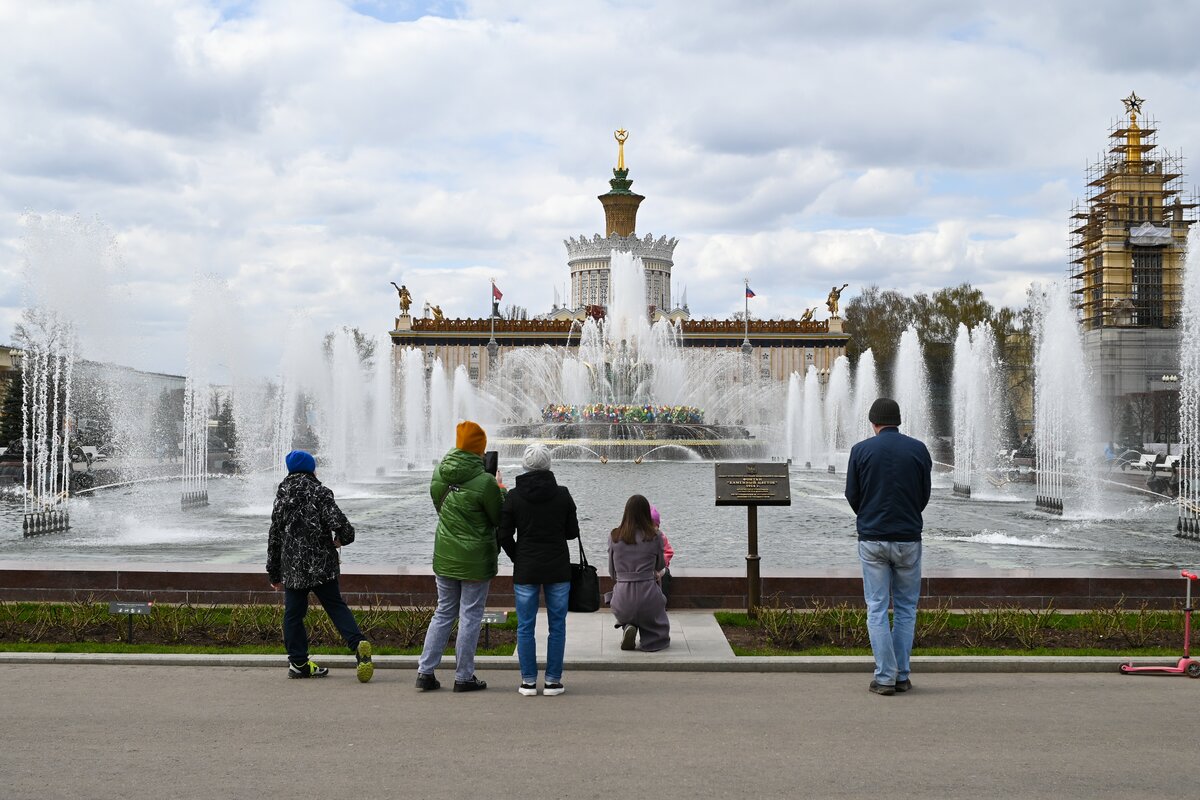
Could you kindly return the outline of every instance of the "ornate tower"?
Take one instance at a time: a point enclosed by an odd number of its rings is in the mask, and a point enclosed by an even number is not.
[[[1113,143],[1105,160],[1089,166],[1087,207],[1074,209],[1072,239],[1074,278],[1086,331],[1105,327],[1172,328],[1178,323],[1188,227],[1195,221],[1195,203],[1182,200],[1182,155],[1158,151],[1155,128],[1141,128],[1137,122],[1143,100],[1133,93],[1124,101],[1128,115],[1128,124],[1114,126],[1109,135]]]
[[[1088,166],[1086,206],[1074,208],[1071,233],[1072,269],[1084,330],[1084,349],[1113,429],[1128,403],[1153,403],[1166,409],[1173,395],[1177,403],[1178,338],[1188,229],[1195,221],[1196,202],[1183,197],[1183,154],[1159,150],[1153,121],[1144,128],[1137,122],[1144,100],[1133,93],[1123,100],[1128,117],[1110,128],[1111,146],[1105,158]],[[1155,412],[1154,430],[1146,430],[1147,441],[1170,441],[1172,434],[1166,427],[1172,414]]]
[[[609,192],[598,197],[605,210],[605,236],[595,235],[590,239],[585,236],[563,240],[568,252],[568,264],[571,274],[571,293],[567,305],[575,309],[591,306],[607,306],[609,295],[610,257],[613,250],[628,252],[641,258],[645,271],[647,305],[666,311],[671,310],[671,275],[673,252],[678,240],[663,236],[656,240],[649,233],[642,240],[636,236],[636,213],[644,197],[632,192],[623,150],[628,134],[623,128],[615,133],[619,148],[617,165],[613,170]]]
[[[614,177],[610,180],[610,191],[598,197],[604,207],[606,222],[606,236],[616,235],[623,237],[633,236],[636,229],[636,216],[639,205],[645,197],[629,191],[633,181],[628,179],[628,170],[625,165],[623,148],[628,136],[627,130],[621,129],[615,132],[615,137],[619,145],[618,164],[613,170]]]

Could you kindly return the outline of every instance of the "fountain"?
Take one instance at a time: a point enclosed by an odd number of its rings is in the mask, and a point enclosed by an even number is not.
[[[852,410],[849,361],[845,356],[839,356],[835,361],[825,392],[824,403],[824,417],[826,453],[826,460],[830,473],[836,470],[835,457],[837,453],[847,451],[851,443],[851,416]]]
[[[977,481],[995,470],[1002,415],[1001,388],[994,336],[989,325],[982,324],[971,330],[961,323],[955,345],[952,396],[953,402],[954,494],[969,497],[979,488]]]
[[[1200,482],[1196,459],[1200,449],[1200,228],[1194,228],[1189,234],[1188,251],[1184,274],[1184,295],[1182,303],[1182,327],[1180,349],[1181,372],[1180,413],[1180,428],[1181,456],[1177,467],[1180,472],[1177,528],[1179,536],[1200,540]]]
[[[1035,502],[1037,509],[1056,514],[1063,514],[1068,487],[1072,488],[1072,497],[1088,508],[1087,496],[1096,490],[1087,453],[1097,428],[1094,423],[1092,382],[1086,368],[1078,324],[1067,287],[1059,282],[1046,287],[1039,312],[1035,359],[1034,434],[1037,491]]]
[[[903,433],[926,442],[931,432],[928,379],[923,350],[915,326],[909,325],[901,335],[893,372],[894,378],[893,397],[900,406]]]
[[[746,366],[746,355],[728,351],[700,351],[681,347],[682,329],[667,319],[651,322],[646,303],[645,270],[640,257],[615,249],[610,256],[610,304],[601,318],[587,318],[579,327],[578,350],[546,346],[509,352],[494,368],[479,392],[487,423],[497,426],[496,442],[502,454],[518,453],[528,441],[576,441],[604,457],[631,460],[663,443],[679,444],[662,452],[688,458],[687,451],[711,458],[764,456],[764,441],[749,432],[778,425],[784,411],[778,394]]]
[[[869,348],[859,356],[855,372],[854,391],[854,408],[852,422],[853,442],[861,441],[873,435],[873,429],[869,420],[869,408],[879,395],[874,354]]]

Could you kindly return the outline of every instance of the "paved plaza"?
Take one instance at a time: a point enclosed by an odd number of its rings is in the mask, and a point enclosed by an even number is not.
[[[1195,783],[1187,765],[1194,750],[1196,682],[1185,679],[1137,679],[1116,675],[914,674],[915,691],[889,698],[868,694],[864,674],[655,673],[612,671],[568,672],[562,697],[518,696],[516,670],[488,670],[489,691],[470,694],[416,692],[410,670],[381,670],[370,684],[357,684],[351,670],[335,670],[327,680],[287,681],[282,668],[6,664],[4,725],[0,732],[0,796],[7,798],[238,798],[283,797],[508,798],[942,797],[1071,798],[1186,796]]]
[[[439,671],[445,688],[429,694],[413,689],[415,657],[381,657],[372,683],[357,684],[348,656],[321,658],[336,669],[323,680],[286,680],[283,656],[101,656],[0,654],[4,683],[4,724],[0,731],[0,798],[249,798],[270,797],[524,798],[931,797],[1081,798],[1178,796],[1195,785],[1186,757],[1195,750],[1193,711],[1200,680],[1120,677],[1111,658],[1061,663],[1063,659],[916,659],[913,692],[888,698],[867,693],[871,660],[867,657],[736,659],[709,612],[672,612],[672,648],[661,653],[623,652],[609,614],[569,614],[566,695],[520,697],[515,656],[480,658],[480,674],[492,688],[476,694],[452,694],[452,658]]]

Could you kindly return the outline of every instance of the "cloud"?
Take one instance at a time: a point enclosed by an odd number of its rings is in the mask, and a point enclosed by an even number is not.
[[[1066,275],[1066,213],[1084,190],[1083,164],[1099,155],[1130,88],[1146,96],[1163,145],[1175,151],[1200,137],[1198,58],[1185,41],[1200,12],[1152,3],[1131,17],[1112,2],[977,7],[957,2],[759,3],[753,12],[713,0],[551,3],[288,0],[113,4],[76,2],[0,5],[0,28],[13,32],[0,58],[0,187],[0,279],[18,281],[28,248],[25,212],[99,221],[115,242],[122,268],[110,281],[121,332],[106,339],[115,359],[170,373],[186,367],[190,288],[203,275],[222,282],[245,331],[245,350],[265,373],[275,369],[289,327],[389,329],[396,310],[390,280],[406,281],[418,303],[437,302],[451,317],[485,314],[489,278],[501,281],[507,302],[542,311],[569,277],[562,239],[602,231],[603,213],[595,197],[606,191],[616,156],[615,127],[632,132],[625,153],[642,204],[638,232],[679,237],[673,280],[697,315],[719,316],[742,309],[741,278],[755,282],[754,314],[790,316],[822,302],[832,282],[851,282],[846,298],[870,283],[921,292],[969,279],[997,303],[1020,303],[1029,280]],[[0,327],[11,329],[21,302],[12,291],[0,295]]]

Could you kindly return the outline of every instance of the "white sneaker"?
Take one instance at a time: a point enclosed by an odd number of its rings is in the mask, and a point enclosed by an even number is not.
[[[543,688],[543,695],[548,696],[555,696],[560,695],[565,692],[565,688],[561,682],[557,682],[553,683],[546,683]]]
[[[518,692],[523,696],[537,696],[537,688],[536,683],[532,684],[522,682],[519,687]]]

